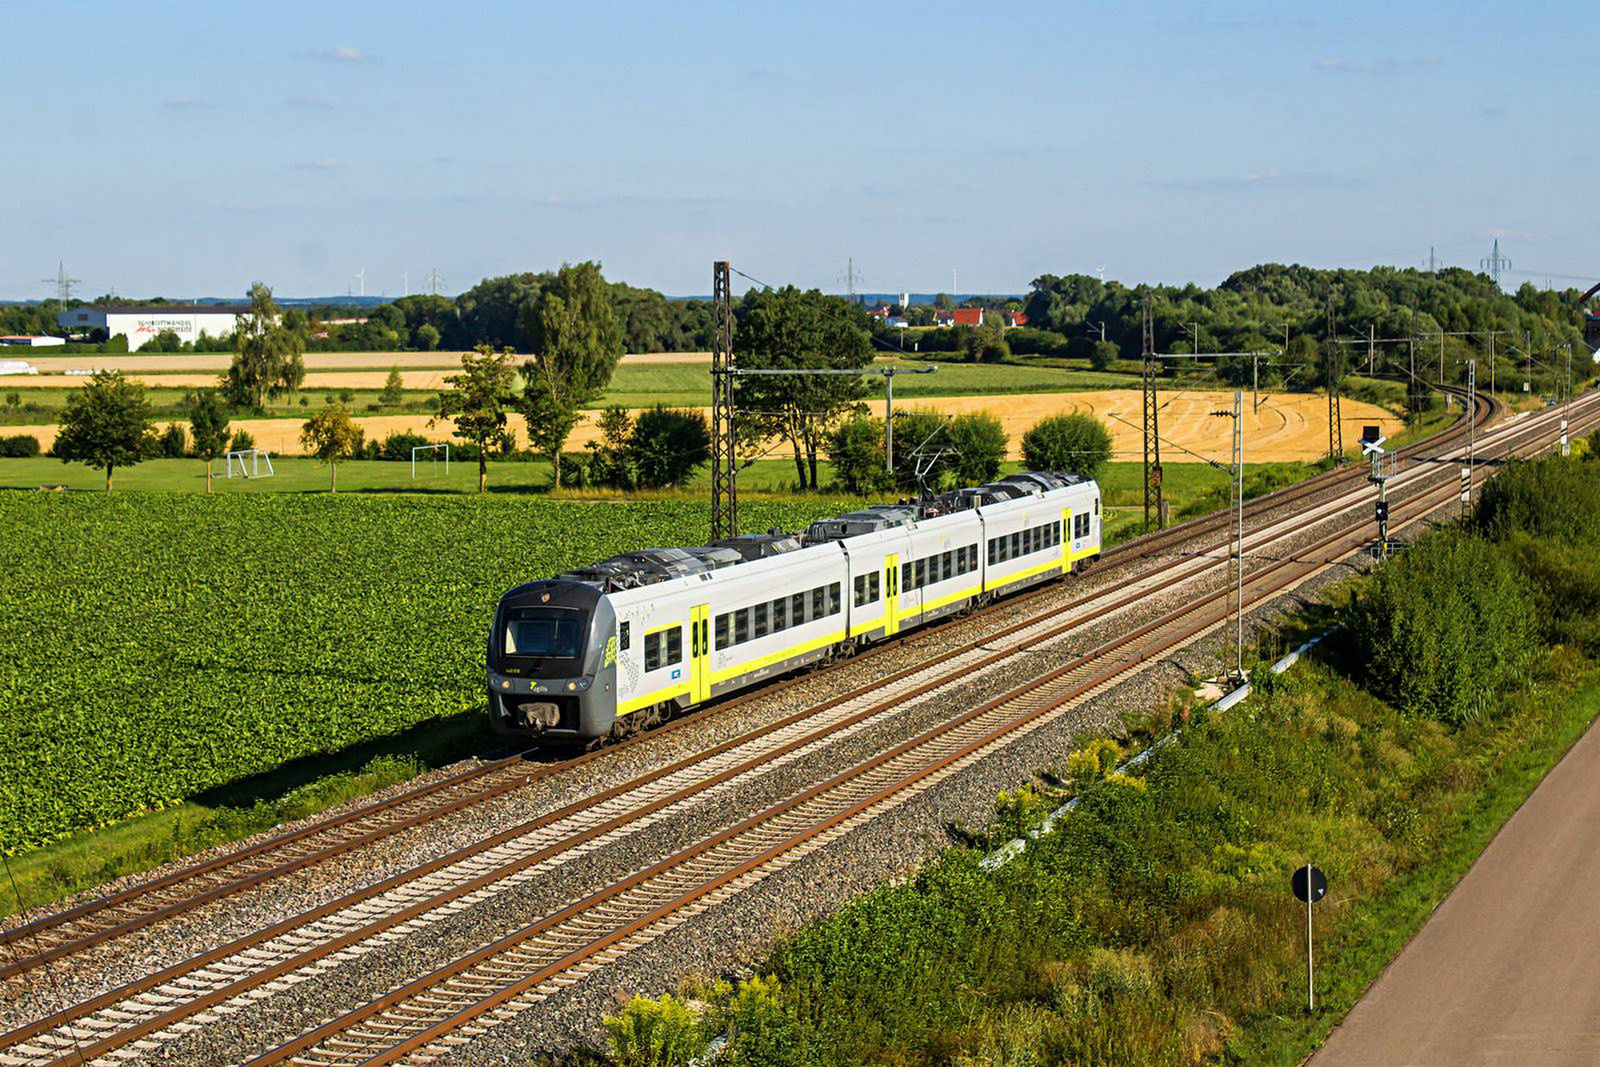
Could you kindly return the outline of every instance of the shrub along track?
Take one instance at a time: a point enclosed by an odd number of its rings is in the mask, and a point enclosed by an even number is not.
[[[569,771],[602,754],[594,752],[558,763],[529,763],[530,751],[477,765],[453,775],[301,827],[107,895],[90,899],[6,930],[10,943],[31,947],[0,964],[0,980],[16,976],[51,961],[65,959],[208,904],[341,857],[389,837],[518,790],[531,782]],[[1225,512],[1203,517],[1107,549],[1095,571],[1131,567],[1148,559],[1182,550],[1196,556],[1220,547],[1231,528],[1232,516]],[[1348,467],[1331,470],[1247,502],[1246,519],[1259,519],[1361,478],[1361,470]],[[1417,458],[1449,447],[1466,436],[1469,422],[1464,418],[1445,431],[1400,451],[1401,458]],[[1033,601],[1053,592],[1048,586],[973,612],[966,619]],[[727,710],[760,698],[763,688],[716,703],[700,714]],[[1479,396],[1477,426],[1488,426],[1500,413],[1498,402]],[[924,634],[964,623],[958,617],[912,633]],[[854,657],[855,662],[884,654],[889,646],[877,646]],[[687,720],[680,717],[650,732],[655,735],[680,727]],[[636,744],[648,735],[636,735],[611,747]]]
[[[441,909],[465,907],[492,887],[550,868],[557,856],[625,832],[635,832],[690,795],[728,783],[891,710],[907,700],[1076,628],[1074,624],[1051,624],[1062,612],[1054,610],[987,636],[938,661],[946,670],[941,680],[923,680],[931,665],[914,667],[707,752],[496,836],[485,842],[301,916],[8,1035],[7,1043],[43,1036],[3,1058],[23,1062],[73,1061],[80,1054],[92,1057],[177,1024],[199,1012],[340,954],[347,960],[355,947],[382,937],[401,923],[415,928]],[[1078,599],[1064,611],[1093,604],[1096,619],[1142,599],[1148,590],[1135,590],[1117,598],[1103,593]],[[1220,567],[1202,560],[1181,572],[1169,571],[1158,576],[1164,587]],[[1312,518],[1341,515],[1363,505],[1339,501],[1313,510]],[[1255,551],[1299,524],[1281,521],[1277,535],[1251,537]],[[1298,557],[1292,555],[1249,579],[1253,586]],[[991,652],[979,647],[1012,635],[1019,639],[1011,648]],[[736,764],[715,761],[760,746],[769,746]],[[883,697],[885,684],[905,683],[905,690],[871,704],[868,696]],[[1202,607],[1228,595],[1223,586],[1198,602]],[[616,801],[631,795],[638,806],[630,810]],[[569,834],[565,840],[551,842],[557,830]],[[1151,651],[1131,661],[1140,664],[1156,653]],[[1104,654],[1083,659],[1084,669]],[[673,790],[679,779],[691,784]],[[1419,467],[1414,481],[1428,471]]]

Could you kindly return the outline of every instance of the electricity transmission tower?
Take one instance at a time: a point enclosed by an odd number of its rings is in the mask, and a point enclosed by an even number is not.
[[[856,300],[857,286],[863,279],[862,274],[853,267],[853,257],[847,260],[847,266],[840,276],[840,281],[844,283],[847,290],[849,303],[855,304]]]
[[[1147,530],[1150,525],[1153,506],[1158,526],[1164,526],[1164,516],[1158,421],[1157,382],[1159,363],[1155,352],[1152,295],[1147,291],[1144,298],[1142,332],[1143,449],[1144,455],[1144,522]]]
[[[81,279],[69,277],[64,268],[64,261],[58,261],[58,275],[53,278],[41,279],[46,284],[55,285],[57,294],[57,299],[64,304],[71,298],[72,287],[79,283]]]
[[[733,317],[731,303],[730,267],[728,261],[715,261],[713,267],[714,329],[712,359],[712,505],[711,528],[712,541],[738,534],[736,487],[737,462],[734,417]]]
[[[1512,268],[1512,262],[1500,254],[1498,247],[1498,238],[1494,240],[1492,254],[1480,261],[1480,266],[1490,275],[1497,287],[1500,283],[1501,272]]]

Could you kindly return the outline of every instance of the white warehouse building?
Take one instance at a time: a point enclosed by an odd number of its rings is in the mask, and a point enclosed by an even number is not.
[[[127,336],[129,351],[137,351],[162,331],[173,331],[181,341],[194,342],[203,334],[215,338],[225,336],[235,331],[237,316],[249,313],[249,305],[203,305],[197,306],[161,305],[130,306],[82,306],[58,313],[58,324],[75,334],[88,333],[107,338],[121,334]]]

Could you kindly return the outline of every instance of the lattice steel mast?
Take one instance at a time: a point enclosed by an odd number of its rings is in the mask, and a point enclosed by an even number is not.
[[[1146,530],[1150,527],[1153,506],[1158,527],[1164,525],[1164,510],[1162,506],[1162,471],[1160,459],[1157,392],[1156,388],[1159,363],[1155,353],[1152,295],[1147,291],[1144,296],[1142,333],[1143,363],[1142,380],[1143,402],[1144,494],[1144,521]]]
[[[712,360],[712,501],[711,540],[738,535],[736,476],[737,463],[734,418],[733,316],[731,302],[730,268],[728,261],[714,261],[714,330]]]

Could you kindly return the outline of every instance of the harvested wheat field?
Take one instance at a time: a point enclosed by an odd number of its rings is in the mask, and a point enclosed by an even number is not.
[[[377,391],[385,387],[389,370],[331,370],[308,367],[302,389],[343,389]],[[125,378],[151,388],[184,389],[217,386],[225,368],[219,371],[159,372],[124,370]],[[429,369],[400,369],[404,389],[435,390],[444,388],[444,379],[460,370],[458,366]],[[78,388],[91,379],[87,376],[39,375],[0,380],[7,387],[13,384],[26,388]]]
[[[1131,459],[1141,455],[1141,394],[1135,389],[1094,392],[929,398],[906,406],[948,413],[988,412],[998,417],[1010,439],[1012,458],[1020,458],[1020,438],[1035,422],[1049,415],[1077,412],[1091,413],[1106,423],[1112,434],[1115,458]],[[1314,460],[1327,453],[1326,398],[1319,394],[1275,394],[1264,399],[1259,413],[1251,413],[1247,397],[1245,413],[1246,462]],[[1230,461],[1231,420],[1212,416],[1212,412],[1232,408],[1232,392],[1209,391],[1164,393],[1160,417],[1163,462]],[[259,447],[275,454],[299,454],[300,420],[290,418],[234,420],[230,427],[249,431]],[[430,428],[427,415],[383,415],[355,418],[370,440],[405,430],[441,441],[451,439],[447,419]],[[1362,425],[1376,424],[1390,434],[1402,428],[1403,419],[1375,405],[1347,399],[1343,403],[1346,442],[1352,448]],[[567,447],[576,451],[598,436],[594,412],[585,412]],[[33,433],[47,448],[55,437],[55,426],[15,427],[11,432]],[[519,416],[510,419],[520,445],[527,443],[524,424]],[[781,447],[770,455],[788,455]]]

